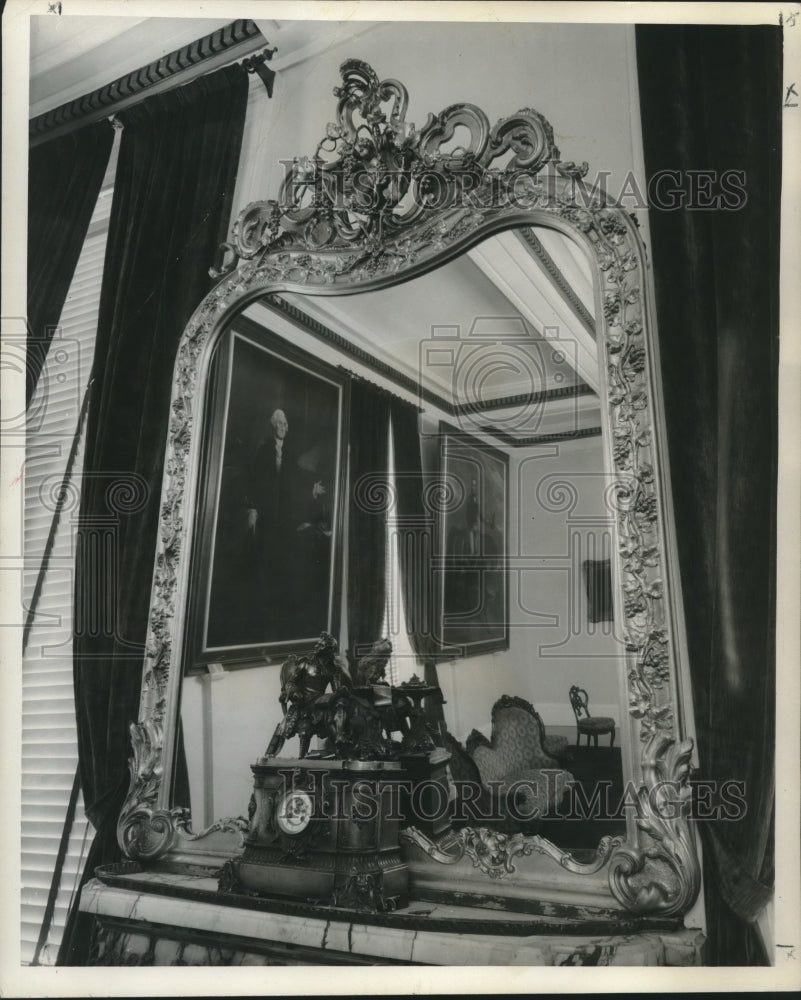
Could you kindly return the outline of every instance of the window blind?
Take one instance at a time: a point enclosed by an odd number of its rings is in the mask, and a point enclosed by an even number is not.
[[[27,616],[35,600],[22,666],[21,961],[26,965],[34,959],[77,765],[77,750],[72,667],[72,609],[74,552],[84,448],[82,406],[92,366],[102,276],[119,142],[117,133],[104,180],[65,305],[29,410],[25,468],[23,605]],[[82,870],[86,849],[93,836],[80,797],[68,845],[49,933],[38,958],[39,964],[54,964],[71,900]],[[80,438],[68,469],[76,433]]]

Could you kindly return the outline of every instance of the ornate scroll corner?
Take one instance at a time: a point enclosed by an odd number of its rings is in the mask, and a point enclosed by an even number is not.
[[[128,794],[119,816],[117,827],[117,837],[120,848],[127,857],[137,861],[152,861],[164,854],[172,845],[175,838],[178,820],[184,817],[185,810],[180,808],[169,810],[154,808],[162,778],[161,758],[163,742],[163,731],[161,723],[156,720],[146,720],[129,726],[133,753],[129,763],[131,777]]]
[[[193,832],[191,828],[191,817],[188,810],[176,810],[175,828],[184,841],[198,841],[218,832],[225,833],[231,833],[236,836],[238,847],[243,846],[246,835],[249,829],[250,821],[244,817],[225,817],[197,832]]]
[[[643,750],[642,762],[644,783],[638,792],[638,826],[643,836],[644,844],[623,843],[613,852],[609,862],[609,882],[613,895],[621,904],[634,913],[664,916],[681,916],[694,904],[700,889],[701,872],[693,831],[690,826],[691,791],[689,781],[693,740],[676,741],[660,733],[651,737]]]
[[[480,827],[465,827],[457,831],[451,831],[435,842],[414,827],[410,827],[400,832],[400,842],[415,845],[436,862],[442,864],[455,864],[467,856],[475,867],[491,878],[502,878],[516,872],[515,857],[528,857],[534,853],[550,858],[562,868],[576,875],[591,875],[604,867],[623,842],[623,837],[609,836],[602,838],[593,858],[585,862],[577,861],[573,856],[539,835],[509,834]]]

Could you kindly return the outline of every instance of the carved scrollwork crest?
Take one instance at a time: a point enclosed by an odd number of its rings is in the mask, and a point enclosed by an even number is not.
[[[278,199],[252,203],[239,215],[216,277],[231,272],[240,260],[262,260],[274,250],[301,251],[356,248],[373,255],[383,252],[387,240],[396,238],[433,210],[440,211],[467,199],[479,205],[498,198],[498,182],[527,181],[549,163],[560,163],[551,126],[541,114],[527,107],[491,127],[484,111],[470,104],[456,104],[429,118],[420,130],[406,119],[408,92],[399,80],[380,80],[374,70],[361,60],[350,59],[341,66],[342,84],[333,91],[338,98],[336,121],[328,124],[313,156],[296,158],[287,174]]]

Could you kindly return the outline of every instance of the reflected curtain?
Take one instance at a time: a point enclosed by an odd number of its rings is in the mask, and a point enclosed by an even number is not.
[[[74,651],[75,691],[80,767],[86,812],[97,832],[86,863],[85,879],[97,865],[117,861],[116,820],[128,787],[129,724],[137,719],[144,643],[147,627],[173,366],[180,334],[194,309],[212,284],[207,270],[227,232],[243,132],[248,86],[246,70],[233,65],[120,112],[123,127],[111,215],[91,386],[77,548]],[[59,957],[59,964],[84,965],[87,959],[89,922],[72,910]]]
[[[720,193],[723,172],[741,170],[745,201],[733,210],[666,209],[650,200],[649,215],[669,455],[688,640],[701,780],[743,780],[747,813],[737,822],[699,822],[703,839],[707,920],[707,965],[767,964],[753,920],[771,896],[773,873],[773,805],[775,737],[775,592],[779,231],[781,168],[782,42],[780,29],[762,26],[639,26],[636,35],[646,173],[650,181],[660,170],[678,171],[682,188],[690,192],[692,169],[715,171],[712,192]]]
[[[347,601],[348,641],[351,655],[358,660],[358,650],[379,640],[386,605],[386,534],[388,494],[389,394],[371,383],[354,377],[351,386],[349,432],[349,496]]]
[[[390,406],[394,455],[397,508],[395,521],[398,538],[399,565],[406,624],[411,646],[423,661],[424,680],[427,685],[438,687],[437,667],[434,659],[433,626],[434,603],[433,596],[432,556],[434,521],[425,504],[425,481],[423,477],[418,407],[394,397]],[[443,700],[440,691],[438,703],[433,697],[426,700],[426,712],[429,722],[444,725]]]
[[[26,406],[31,402],[55,329],[59,321],[87,233],[108,164],[114,137],[113,129],[108,121],[103,121],[32,147],[29,155],[27,282],[28,327],[26,371]]]

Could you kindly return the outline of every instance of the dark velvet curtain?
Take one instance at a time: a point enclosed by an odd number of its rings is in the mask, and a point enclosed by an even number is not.
[[[26,379],[26,405],[30,402],[50,346],[54,329],[58,324],[98,197],[113,143],[113,128],[106,120],[43,143],[31,149],[29,157],[27,296],[28,324]]]
[[[119,114],[123,126],[106,257],[90,397],[76,567],[75,692],[81,777],[86,811],[97,831],[85,869],[89,878],[96,865],[119,860],[115,824],[128,784],[129,726],[138,716],[143,648],[146,635],[174,359],[181,333],[193,310],[212,285],[207,271],[227,230],[243,132],[248,87],[246,70],[234,65],[162,95],[156,95]],[[86,964],[88,923],[72,912],[58,963]]]
[[[649,212],[669,453],[702,780],[744,782],[747,812],[740,820],[702,822],[708,931],[706,963],[713,965],[766,964],[753,920],[770,896],[773,877],[773,811],[775,732],[775,595],[779,232],[781,168],[782,42],[780,29],[761,26],[639,26],[636,34],[646,173],[651,178],[661,170],[679,171],[681,187],[692,193],[690,170],[716,171],[711,194],[721,193],[721,178],[725,171],[740,171],[745,198],[728,198],[730,209],[663,208],[651,200]]]
[[[433,626],[434,605],[431,560],[433,541],[433,519],[424,502],[425,482],[422,469],[421,448],[417,407],[395,397],[391,404],[391,416],[397,498],[396,525],[399,547],[399,564],[407,631],[413,649],[423,661],[424,679],[427,684],[438,687],[437,667],[434,659]],[[427,699],[426,711],[429,722],[444,724],[441,692],[438,701],[434,698]]]
[[[348,639],[351,655],[358,659],[358,651],[378,640],[384,616],[386,597],[386,535],[388,490],[389,394],[369,382],[354,378],[351,386],[349,434],[350,438],[347,607]]]

